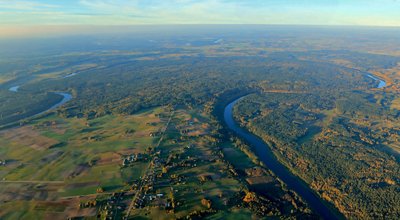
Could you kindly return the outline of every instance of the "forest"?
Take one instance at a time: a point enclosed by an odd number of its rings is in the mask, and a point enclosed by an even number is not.
[[[292,173],[306,183],[318,197],[336,212],[348,219],[396,219],[400,214],[400,160],[400,111],[397,84],[400,79],[400,58],[396,52],[399,48],[389,46],[399,42],[395,32],[370,30],[359,36],[355,30],[321,29],[309,27],[308,31],[298,28],[288,31],[275,27],[250,26],[245,30],[230,27],[190,33],[190,29],[159,36],[153,33],[131,36],[82,36],[41,40],[32,38],[30,46],[14,40],[6,44],[1,41],[0,78],[0,145],[0,176],[6,186],[0,192],[0,218],[42,218],[54,215],[59,218],[88,217],[126,216],[131,218],[154,217],[160,213],[167,218],[200,218],[219,219],[223,216],[240,216],[245,219],[269,217],[284,218],[318,218],[316,212],[265,165],[260,161],[251,145],[228,129],[224,120],[224,110],[227,104],[241,97],[234,107],[234,119],[240,126],[261,138],[272,151],[274,156]],[[58,107],[63,100],[61,92],[72,96]],[[381,34],[385,41],[376,41],[376,33]],[[386,86],[378,88],[384,79]],[[63,209],[63,204],[75,208]],[[15,201],[9,199],[11,194],[15,195]]]
[[[384,218],[395,219],[399,212],[398,178],[400,170],[398,153],[392,151],[387,144],[393,135],[398,139],[398,127],[384,124],[377,124],[382,120],[388,123],[399,123],[398,110],[394,111],[375,104],[368,100],[368,94],[347,93],[340,97],[323,93],[313,94],[283,94],[270,93],[249,95],[236,106],[236,118],[245,127],[262,137],[273,149],[276,156],[292,170],[312,186],[326,200],[334,202],[340,211],[350,218]]]

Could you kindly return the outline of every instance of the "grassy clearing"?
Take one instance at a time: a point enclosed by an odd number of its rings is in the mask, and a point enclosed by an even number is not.
[[[391,105],[390,108],[393,109],[400,110],[400,98],[396,98],[398,99],[393,100]]]
[[[254,164],[250,158],[244,153],[240,150],[238,148],[234,147],[232,143],[224,143],[223,148],[223,152],[226,159],[231,162],[234,167],[238,169],[245,169],[254,167]]]

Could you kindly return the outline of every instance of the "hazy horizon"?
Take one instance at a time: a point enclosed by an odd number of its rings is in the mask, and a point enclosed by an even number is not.
[[[162,30],[167,31],[172,31],[180,29],[191,28],[198,30],[199,28],[211,29],[216,28],[217,31],[220,28],[280,28],[293,29],[295,30],[300,28],[309,29],[325,29],[349,31],[353,29],[366,30],[400,31],[400,27],[384,26],[352,25],[319,25],[297,24],[146,24],[140,25],[136,24],[134,25],[35,25],[17,26],[13,27],[9,26],[0,26],[0,39],[19,38],[26,39],[24,38],[51,37],[58,37],[76,35],[107,34],[114,34],[140,32],[153,32]]]
[[[399,219],[400,210],[400,0],[56,0],[0,0],[0,219],[207,219],[211,220],[222,219]]]
[[[227,25],[231,24],[244,25],[296,25],[343,26],[400,27],[400,2],[396,0],[370,0],[366,1],[354,0],[347,1],[341,0],[328,1],[324,0],[313,1],[305,0],[286,0],[282,1],[270,0],[265,1],[255,0],[248,1],[228,0],[171,0],[167,1],[153,0],[149,1],[137,0],[129,1],[119,0],[115,1],[103,0],[81,0],[63,1],[35,0],[13,1],[0,0],[0,37],[9,36],[14,37],[30,35],[43,35],[57,33],[67,33],[73,31],[85,31],[86,27],[113,27],[139,25]]]

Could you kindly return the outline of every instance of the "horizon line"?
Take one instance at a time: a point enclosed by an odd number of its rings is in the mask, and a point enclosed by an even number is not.
[[[288,27],[303,27],[326,28],[346,28],[377,29],[400,30],[400,26],[390,25],[364,25],[356,24],[358,25],[350,24],[288,24],[260,24],[256,23],[252,24],[231,23],[211,24],[204,23],[204,24],[199,23],[193,24],[180,23],[178,24],[169,23],[167,24],[116,24],[112,25],[92,24],[47,24],[7,25],[0,25],[0,39],[9,38],[34,38],[39,37],[45,34],[49,34],[51,36],[61,36],[75,34],[80,34],[73,32],[80,31],[86,34],[90,33],[90,31],[102,32],[109,33],[113,31],[120,33],[133,31],[131,30],[104,30],[104,28],[138,27],[184,27],[207,26],[211,27],[222,26],[243,26]],[[92,30],[88,30],[84,28],[92,28]]]

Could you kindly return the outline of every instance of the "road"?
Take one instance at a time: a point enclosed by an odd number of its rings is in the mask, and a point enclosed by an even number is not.
[[[154,161],[155,158],[153,154],[151,161],[148,166],[145,170],[143,175],[142,176],[138,185],[138,189],[133,197],[127,212],[125,219],[128,219],[129,216],[131,211],[133,208],[136,200],[138,199],[142,192],[145,184],[148,180],[152,181],[150,179],[154,178],[154,169],[151,169],[153,163],[154,164],[155,164]],[[172,111],[170,116],[169,117],[168,121],[162,131],[162,133],[158,142],[153,151],[157,151],[156,150],[160,145],[168,128],[168,127],[175,112],[176,111]]]

